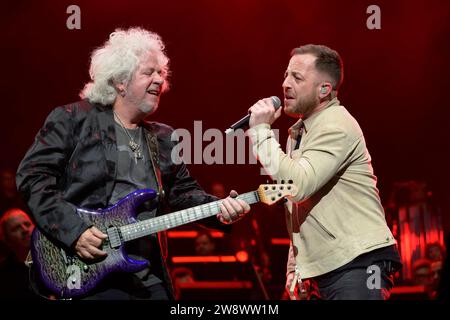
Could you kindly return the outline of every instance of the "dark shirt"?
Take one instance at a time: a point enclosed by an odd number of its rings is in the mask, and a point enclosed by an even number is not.
[[[400,256],[397,247],[393,245],[371,251],[361,255],[357,257],[348,263],[332,271],[322,275],[313,278],[319,283],[322,288],[336,281],[348,270],[358,268],[366,268],[378,262],[385,261],[390,261],[392,267],[391,272],[395,272],[399,270],[402,266]]]
[[[117,173],[111,199],[109,205],[113,205],[128,194],[138,189],[144,189],[149,188],[157,190],[157,184],[155,176],[153,172],[146,141],[141,126],[137,129],[125,129],[116,123],[116,133],[118,158],[117,169]],[[131,258],[139,260],[146,259],[150,261],[150,267],[136,273],[135,274],[146,287],[162,282],[163,274],[153,274],[162,270],[158,245],[158,241],[156,233],[130,242],[126,244],[126,251]],[[143,220],[155,217],[156,209],[149,210],[149,204],[145,204],[138,208],[137,219]],[[131,137],[139,144],[142,151],[142,159],[135,159],[134,155],[129,146],[130,139],[124,130],[127,130]],[[158,252],[157,256],[153,253]]]

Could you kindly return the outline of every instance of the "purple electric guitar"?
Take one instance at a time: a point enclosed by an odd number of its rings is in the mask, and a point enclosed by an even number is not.
[[[86,221],[92,224],[109,236],[102,244],[102,249],[109,254],[103,260],[85,261],[79,258],[76,254],[70,253],[59,247],[36,228],[34,230],[31,243],[31,252],[34,266],[43,283],[60,298],[69,298],[86,294],[91,290],[108,274],[114,272],[137,272],[149,265],[147,260],[134,260],[127,256],[123,246],[125,242],[179,226],[215,215],[219,213],[221,200],[205,204],[142,221],[137,222],[135,209],[144,202],[156,198],[157,194],[153,189],[142,189],[131,193],[114,205],[103,210],[77,209],[78,214]],[[259,186],[258,190],[239,195],[238,198],[243,200],[250,204],[261,202],[271,205],[284,197],[293,195],[298,191],[294,185],[286,184],[268,184]]]

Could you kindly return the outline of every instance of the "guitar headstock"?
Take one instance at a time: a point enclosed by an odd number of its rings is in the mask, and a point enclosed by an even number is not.
[[[271,205],[276,202],[285,197],[289,196],[293,196],[297,193],[298,189],[295,185],[291,184],[263,184],[259,186],[257,192],[259,196],[260,201],[266,204]]]

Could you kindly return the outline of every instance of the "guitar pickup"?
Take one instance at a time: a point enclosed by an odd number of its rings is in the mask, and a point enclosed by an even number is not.
[[[122,236],[120,231],[119,228],[115,227],[111,227],[107,229],[107,231],[108,239],[111,247],[114,248],[118,248],[123,242]]]

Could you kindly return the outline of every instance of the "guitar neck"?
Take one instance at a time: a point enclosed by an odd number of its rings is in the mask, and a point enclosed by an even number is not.
[[[150,219],[127,225],[120,227],[122,238],[125,242],[140,238],[155,233],[173,228],[199,220],[216,215],[221,211],[220,204],[223,200],[212,202],[194,207],[175,212]],[[240,195],[236,198],[243,200],[251,205],[260,201],[257,191],[252,191]]]

